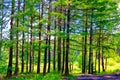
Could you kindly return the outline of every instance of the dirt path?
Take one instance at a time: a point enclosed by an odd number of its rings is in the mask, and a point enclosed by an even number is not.
[[[85,75],[81,74],[83,75],[78,75],[78,77],[74,80],[120,80],[120,73],[114,73],[116,74],[111,74],[97,75],[93,75],[91,74]]]

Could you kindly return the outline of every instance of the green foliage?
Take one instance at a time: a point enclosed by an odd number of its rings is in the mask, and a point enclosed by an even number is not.
[[[63,14],[56,12],[51,12],[50,15],[58,18],[66,19],[66,16]]]
[[[80,53],[77,58],[78,60],[79,68],[82,68],[82,55]]]

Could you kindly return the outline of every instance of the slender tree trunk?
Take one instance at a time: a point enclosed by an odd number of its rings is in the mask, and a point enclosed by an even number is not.
[[[46,73],[47,62],[47,58],[48,46],[48,33],[47,35],[48,31],[48,28],[46,32],[45,42],[46,48],[45,46],[44,58],[44,62],[43,71],[43,75],[47,74]]]
[[[38,54],[38,58],[37,71],[38,75],[40,72],[40,61],[41,57],[40,59],[41,49],[41,35],[42,25],[43,24],[39,23],[39,45]],[[39,4],[39,20],[42,20],[43,18],[43,10],[44,4],[44,0],[42,0],[42,3]],[[40,15],[40,13],[40,4],[42,4],[42,10]],[[40,0],[40,1],[41,1],[41,0]]]
[[[69,41],[70,37],[70,9],[68,7],[67,16],[67,33],[66,46],[66,50],[65,63],[65,75],[69,75],[69,70],[68,65],[69,55],[68,57],[69,51],[70,39]]]
[[[51,43],[50,45],[51,37],[51,35],[49,33],[48,40],[48,46],[49,44],[48,53],[48,72],[50,72],[50,66],[51,58],[50,47]],[[50,12],[52,12],[52,3],[51,5],[52,1],[53,0],[49,0],[49,7],[48,12],[49,10],[48,19],[49,23],[48,24],[48,32],[50,33],[51,20],[51,17]]]
[[[96,49],[95,60],[95,72],[96,74],[96,69],[97,61],[97,57],[98,53],[97,55],[98,51]]]
[[[18,42],[19,38],[18,36],[19,36],[18,28],[17,30],[16,37],[17,42],[16,45],[16,59],[15,70],[14,75],[18,75],[18,69],[19,71],[18,62],[19,58],[18,60],[19,56],[19,50],[18,45],[19,47],[19,40]],[[18,15],[19,17],[20,5],[20,0],[18,0]],[[19,26],[19,18],[17,18],[17,29]]]
[[[90,44],[89,57],[89,65],[88,69],[89,67],[88,73],[91,74],[89,73],[93,74],[93,52],[92,48],[93,40],[93,25],[92,21],[93,15],[93,10],[92,8],[91,20],[90,33]]]
[[[85,47],[84,49],[85,45],[85,38],[86,37],[82,36],[82,73],[85,73],[85,69],[84,62],[85,58],[84,60],[85,51]],[[85,27],[83,26],[82,28],[82,32],[85,32]],[[85,21],[83,21],[83,24],[84,24]],[[84,12],[83,10],[83,14],[84,16]]]
[[[98,71],[100,74],[100,62],[101,54],[100,56],[101,47],[100,49],[101,43],[100,44],[101,38],[100,40],[101,36],[101,26],[99,30],[99,34],[98,45],[99,48],[98,53]]]
[[[24,30],[23,32],[22,36],[23,34],[22,39],[23,37],[22,44],[22,61],[21,72],[24,72],[24,40],[25,38],[24,34]]]
[[[82,40],[82,73],[86,73],[85,72],[84,59],[85,61],[84,57],[85,53],[84,55],[85,51],[84,48],[85,44],[83,43],[85,43],[85,39],[83,35]],[[84,29],[83,27],[83,31],[84,33]]]
[[[103,54],[104,52],[102,47],[102,71],[105,72],[104,60],[104,55]]]
[[[48,39],[48,35],[46,33],[46,38],[45,42],[46,40],[45,44],[46,44],[44,55],[44,64],[43,71],[43,75],[47,74],[46,73],[47,60],[47,49]]]
[[[26,57],[27,55],[26,60],[27,58],[26,63],[26,72],[28,72],[28,66],[29,54],[29,31],[28,29],[27,40],[27,53]]]
[[[102,59],[101,57],[102,61],[102,71],[105,72],[104,60],[104,56],[103,53],[104,55],[104,50],[103,45],[102,47]],[[102,45],[104,44],[103,41],[103,32],[102,35]]]
[[[84,44],[84,53],[83,60],[84,58],[83,63],[83,68],[82,66],[83,70],[82,69],[83,73],[85,73],[87,69],[86,70],[86,66],[87,62],[86,64],[87,60],[87,57],[86,59],[87,55],[87,30],[88,22],[87,11],[86,9],[86,13],[85,18],[86,16],[85,25],[85,36],[84,41],[85,39]]]
[[[64,67],[65,63],[65,38],[63,38],[63,58],[62,62],[63,60],[62,65],[62,72],[63,74],[64,70],[65,65]],[[64,23],[63,32],[65,34],[66,23],[66,19],[64,19]]]
[[[58,39],[58,46],[57,50],[58,54],[58,72],[62,71],[61,70],[61,35],[60,37],[61,29],[61,18],[58,18],[58,28],[59,32]],[[60,14],[62,10],[62,6],[60,6],[59,8],[59,12]]]
[[[33,35],[32,47],[32,71],[34,71],[34,62],[35,58],[34,60],[35,56],[34,54],[35,52],[34,48],[35,50],[34,45],[34,37]]]
[[[33,44],[32,40],[33,32],[32,34],[33,24],[33,16],[31,16],[30,27],[30,61],[29,72],[33,71],[32,70],[32,66],[33,58],[33,49],[32,48]]]
[[[22,63],[21,68],[21,72],[24,72],[24,46],[25,34],[23,30],[22,35]],[[23,10],[23,14],[25,11],[25,0],[24,1]],[[23,26],[24,24],[24,14],[23,16]]]
[[[9,52],[9,59],[8,66],[7,75],[5,76],[10,77],[12,76],[12,66],[13,52],[13,44],[11,44]],[[13,41],[13,35],[14,23],[13,23],[14,21],[14,17],[12,16],[11,19],[10,26],[11,24],[10,33],[10,40]],[[13,15],[14,15],[14,12],[15,0],[12,0],[12,4],[11,15]]]
[[[25,34],[23,30],[22,35],[22,63],[21,68],[21,72],[24,72],[24,46]]]
[[[55,16],[55,20],[54,25],[55,25],[54,29],[55,33],[54,38],[54,55],[53,64],[53,68],[55,72],[56,69],[56,28],[57,24],[55,23],[57,23],[56,18]],[[56,13],[56,9],[55,7],[55,11]]]

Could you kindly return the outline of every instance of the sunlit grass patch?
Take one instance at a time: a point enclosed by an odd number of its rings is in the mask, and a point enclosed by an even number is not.
[[[44,78],[41,80],[63,80],[59,77],[61,76],[57,73],[48,73],[48,75],[47,73],[45,77],[44,75]]]

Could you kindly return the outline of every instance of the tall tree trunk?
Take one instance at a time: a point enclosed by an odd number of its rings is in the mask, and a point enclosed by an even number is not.
[[[28,66],[29,54],[29,31],[28,29],[27,40],[27,53],[26,57],[27,55],[26,60],[27,58],[26,63],[26,72],[28,72]]]
[[[69,75],[69,70],[68,65],[69,55],[68,57],[69,51],[70,39],[70,9],[68,7],[67,16],[67,29],[66,27],[67,31],[66,37],[67,35],[66,44],[66,50],[65,63],[65,75]]]
[[[21,72],[24,72],[24,46],[25,34],[23,30],[22,35],[22,63],[21,68]],[[25,11],[25,0],[24,1],[23,10],[23,14]],[[24,14],[23,16],[23,26],[24,24]]]
[[[85,43],[84,45],[85,41],[85,37],[83,35],[82,40],[82,73],[86,73],[85,72],[84,59],[85,61],[84,57],[85,53],[84,55],[85,51],[84,49]],[[83,31],[84,33],[84,29],[83,27]]]
[[[96,70],[97,66],[96,68],[97,62],[97,57],[98,53],[97,55],[98,51],[96,49],[96,51],[95,54],[96,52],[95,57],[95,62],[94,60],[95,64],[95,72],[96,74]]]
[[[85,23],[85,36],[84,41],[85,39],[84,44],[84,53],[83,60],[84,58],[83,63],[83,68],[82,66],[83,70],[82,68],[83,73],[85,73],[87,69],[86,70],[86,66],[87,62],[86,64],[87,60],[87,57],[86,59],[87,55],[87,32],[88,22],[87,9],[86,11],[85,20],[86,18]]]
[[[89,53],[89,66],[88,69],[89,67],[88,73],[91,74],[89,73],[93,74],[93,52],[92,48],[93,42],[93,25],[92,21],[93,15],[93,9],[90,11],[92,12],[91,15],[91,20],[90,33],[90,46],[89,50],[90,48]]]
[[[46,73],[47,60],[47,51],[48,39],[48,35],[46,34],[45,44],[46,44],[44,55],[44,64],[43,71],[43,75],[47,74]]]
[[[13,44],[11,44],[9,52],[9,59],[8,66],[7,75],[5,76],[10,77],[12,76],[12,66],[13,52]],[[15,17],[11,16],[11,20],[10,25],[11,25],[10,32],[10,40],[13,41],[13,35],[14,23],[13,24],[14,20],[14,18]],[[11,15],[14,15],[14,12],[15,0],[12,0],[12,4]]]
[[[21,68],[21,72],[24,72],[24,46],[25,34],[23,30],[22,35],[22,63]]]
[[[18,41],[19,39],[18,35],[19,36],[18,28],[17,30],[16,37],[17,42],[16,45],[16,59],[15,70],[14,75],[18,75],[18,69],[19,71],[18,62],[19,58],[18,60],[19,56],[19,47],[18,49],[19,43]],[[19,17],[20,5],[20,0],[18,0],[18,14],[17,14]],[[17,16],[17,29],[19,26],[19,18]]]
[[[65,63],[65,38],[63,38],[63,58],[62,62],[63,60],[62,65],[62,72],[63,74],[64,70],[65,65],[64,67]],[[64,36],[65,34],[66,23],[66,19],[64,19],[64,23],[63,30]],[[65,10],[65,12],[66,12],[66,11]]]
[[[30,25],[30,61],[29,72],[33,71],[32,70],[32,66],[33,58],[33,48],[32,50],[33,46],[32,38],[33,34],[32,32],[33,28],[33,16],[31,16]]]
[[[58,39],[58,46],[57,50],[58,54],[58,72],[62,71],[61,70],[61,34],[60,36],[61,30],[61,18],[58,18],[58,28],[59,32]],[[62,6],[60,6],[59,8],[59,12],[60,14],[62,10]]]
[[[41,35],[42,25],[43,24],[39,23],[39,45],[38,54],[38,58],[37,71],[38,75],[40,72],[40,61],[41,57],[40,59],[41,49]],[[44,0],[42,0],[42,3],[39,4],[39,20],[42,20],[43,18],[43,10],[44,4]],[[42,4],[42,6],[41,15],[40,13],[40,4]],[[41,0],[39,1],[41,2]]]
[[[102,57],[101,60],[102,58],[102,71],[105,72],[104,60],[104,56],[103,53],[104,55],[104,50],[103,43],[104,45],[103,40],[103,34],[105,33],[102,33],[102,55],[101,53]]]
[[[48,72],[50,72],[50,66],[51,58],[50,47],[51,43],[50,45],[51,37],[51,35],[49,33],[48,40],[48,46],[49,44],[48,53]],[[53,0],[49,0],[49,7],[48,12],[49,10],[48,15],[48,22],[49,20],[48,27],[48,32],[50,33],[51,20],[51,17],[50,12],[52,12],[52,3],[51,5],[52,1]]]
[[[56,69],[56,28],[57,24],[55,23],[57,23],[56,18],[55,16],[55,20],[54,25],[55,25],[54,29],[55,33],[54,38],[54,53],[53,64],[53,68],[55,72]],[[55,11],[56,13],[56,9],[55,7]]]
[[[83,34],[82,39],[82,73],[85,73],[85,69],[84,62],[85,58],[84,60],[85,51],[85,47],[84,49],[85,45],[85,38]],[[83,26],[82,28],[82,32],[85,32],[85,27]],[[83,24],[85,24],[85,20],[84,19]],[[84,10],[83,12],[83,17],[84,15]]]
[[[48,33],[47,35],[48,31],[48,28],[46,32],[45,42],[46,48],[45,46],[44,57],[44,62],[43,71],[43,75],[47,74],[46,73],[47,61],[47,57],[48,45]]]
[[[34,63],[35,57],[34,53],[35,55],[35,49],[34,51],[35,47],[34,49],[34,43],[35,39],[34,41],[35,37],[33,35],[32,47],[32,71],[34,71]]]
[[[101,26],[99,30],[99,34],[98,45],[99,48],[98,53],[98,71],[100,74],[100,62],[101,54],[100,56],[101,46],[101,42],[100,44],[101,40],[100,37],[101,39]]]

